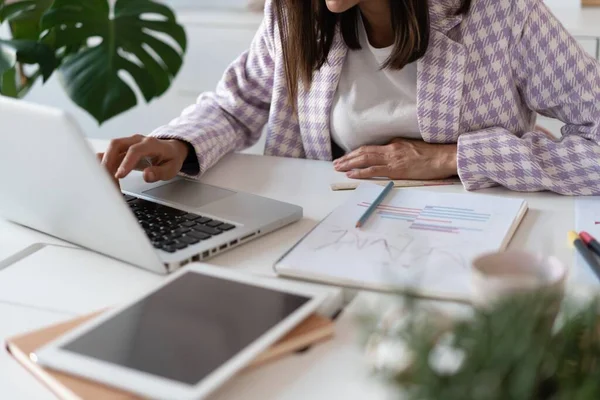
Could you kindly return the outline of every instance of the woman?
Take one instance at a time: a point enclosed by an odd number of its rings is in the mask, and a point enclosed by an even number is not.
[[[156,163],[144,171],[146,181],[169,179],[181,172],[194,177],[210,168],[226,153],[252,145],[260,138],[264,124],[267,128],[266,155],[334,160],[334,167],[354,178],[387,177],[395,179],[437,179],[458,175],[467,191],[499,185],[518,191],[548,190],[567,195],[600,195],[600,64],[585,53],[540,0],[274,0],[265,7],[265,19],[250,48],[228,68],[215,93],[205,93],[177,119],[153,132],[150,138],[135,136],[113,141],[102,161],[117,178],[125,177],[144,157],[152,156]],[[564,121],[561,140],[555,141],[535,128],[535,112]]]

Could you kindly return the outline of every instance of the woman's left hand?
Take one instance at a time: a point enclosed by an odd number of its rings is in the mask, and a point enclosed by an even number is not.
[[[345,172],[349,178],[362,179],[381,177],[392,179],[425,180],[443,179],[457,175],[457,144],[429,144],[419,140],[395,139],[389,144],[381,146],[363,146],[342,157],[334,162],[334,167],[337,171]]]

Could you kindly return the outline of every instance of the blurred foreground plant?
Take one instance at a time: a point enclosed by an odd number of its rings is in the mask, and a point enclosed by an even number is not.
[[[400,344],[403,350],[399,352],[405,360],[399,363],[401,369],[383,369],[379,372],[397,388],[401,399],[420,400],[586,400],[600,399],[600,348],[598,316],[598,299],[577,306],[566,301],[558,318],[548,311],[549,299],[539,295],[511,297],[488,311],[476,310],[472,317],[440,325],[440,314],[422,310],[415,301],[408,301],[403,320],[392,330],[388,321],[383,328],[380,319],[369,318],[369,332],[383,342]]]

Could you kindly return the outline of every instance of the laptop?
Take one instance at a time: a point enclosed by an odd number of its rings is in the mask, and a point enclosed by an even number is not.
[[[167,182],[148,184],[138,177],[124,180],[120,192],[105,169],[99,163],[95,153],[74,120],[64,111],[23,101],[0,97],[0,124],[3,142],[0,146],[0,216],[18,224],[40,231],[66,241],[156,273],[167,274],[192,261],[203,261],[296,221],[302,218],[302,208],[291,204],[210,185],[179,177]]]

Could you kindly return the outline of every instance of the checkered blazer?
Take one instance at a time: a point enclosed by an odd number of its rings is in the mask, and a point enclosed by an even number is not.
[[[586,53],[555,18],[541,0],[475,0],[467,16],[454,16],[458,0],[431,0],[431,36],[429,50],[418,62],[418,120],[423,139],[430,143],[458,143],[458,173],[465,189],[474,190],[499,185],[518,191],[536,191],[547,190],[570,195],[600,195],[600,64]],[[250,146],[258,140],[266,124],[267,130],[265,155],[331,160],[330,111],[347,50],[340,34],[335,39],[327,62],[315,75],[311,87],[298,93],[298,113],[293,113],[286,101],[287,93],[280,39],[271,4],[267,2],[264,20],[248,51],[244,52],[226,71],[215,92],[201,94],[196,102],[170,123],[153,132],[154,137],[179,139],[194,145],[202,173],[227,153]],[[562,138],[557,142],[534,130],[536,113],[563,120]]]

